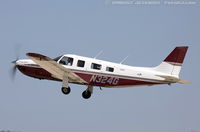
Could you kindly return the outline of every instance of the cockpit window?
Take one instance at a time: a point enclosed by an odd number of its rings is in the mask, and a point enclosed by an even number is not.
[[[63,57],[60,61],[59,63],[65,65],[72,66],[73,62],[73,58],[69,57]]]
[[[60,56],[53,59],[53,60],[57,62],[62,56]]]

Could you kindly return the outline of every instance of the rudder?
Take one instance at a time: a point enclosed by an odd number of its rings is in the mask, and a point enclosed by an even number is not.
[[[184,60],[186,53],[188,49],[188,46],[183,46],[179,47],[176,47],[165,59],[161,64],[156,67],[155,66],[155,70],[165,73],[172,75],[174,75],[178,77],[179,74],[182,66],[182,64]]]

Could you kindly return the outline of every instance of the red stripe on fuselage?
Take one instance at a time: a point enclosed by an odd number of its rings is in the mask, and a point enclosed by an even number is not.
[[[41,79],[53,80],[58,81],[63,81],[52,77],[51,75],[52,74],[42,68],[38,67],[27,66],[17,65],[17,68],[24,74],[31,77]]]
[[[140,85],[147,85],[160,84],[162,83],[152,82],[144,81],[129,79],[124,78],[120,77],[107,76],[101,75],[91,74],[83,73],[79,73],[75,72],[76,76],[77,75],[86,81],[90,85],[100,86],[107,87],[123,86]]]
[[[76,70],[72,70],[73,72],[84,80],[90,85],[106,87],[124,86],[139,85],[146,85],[161,84],[161,83],[153,81],[144,81],[137,79],[136,79],[129,77],[129,78],[124,76],[120,76],[108,74],[97,73],[85,71]],[[63,80],[57,79],[51,76],[51,73],[50,73],[44,69],[39,67],[27,66],[17,65],[18,69],[24,74],[28,76],[40,79],[45,79],[50,80],[61,81]]]

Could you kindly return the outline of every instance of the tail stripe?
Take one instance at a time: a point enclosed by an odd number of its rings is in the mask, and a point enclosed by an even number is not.
[[[168,62],[183,63],[184,59],[185,56],[188,48],[188,46],[184,46],[180,47],[176,47],[168,56],[168,57],[163,61]]]

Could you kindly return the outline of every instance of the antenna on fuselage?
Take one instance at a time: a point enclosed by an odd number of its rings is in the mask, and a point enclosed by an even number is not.
[[[124,61],[128,59],[127,58],[129,57],[129,55],[125,57],[120,63],[121,64],[123,64]]]
[[[94,58],[95,59],[100,55],[104,52],[103,51],[102,49]]]

